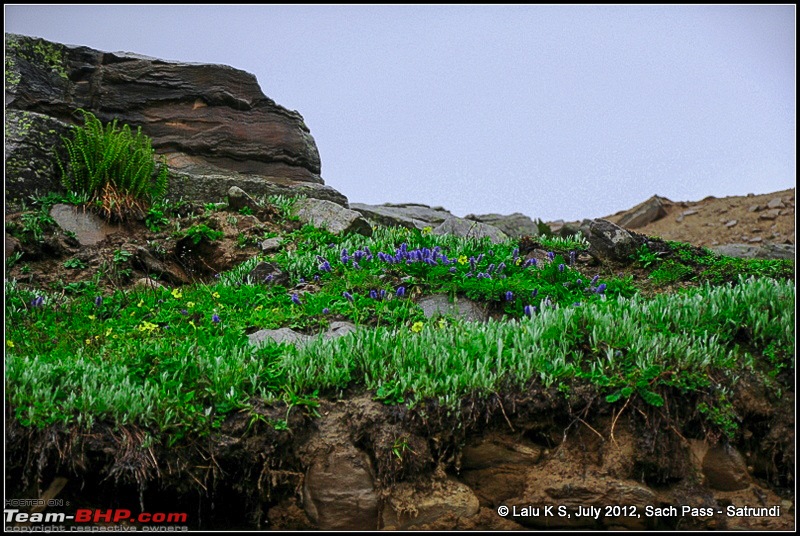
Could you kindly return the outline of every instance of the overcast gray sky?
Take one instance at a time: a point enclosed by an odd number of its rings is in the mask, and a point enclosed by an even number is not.
[[[796,185],[796,10],[794,5],[752,6],[403,6],[147,5],[125,6],[5,5],[5,31],[109,51],[129,51],[170,60],[226,64],[255,74],[265,95],[302,114],[319,148],[324,181],[348,196],[352,203],[415,202],[444,206],[456,214],[520,212],[544,220],[598,217],[631,207],[656,193],[676,201],[771,192]]]

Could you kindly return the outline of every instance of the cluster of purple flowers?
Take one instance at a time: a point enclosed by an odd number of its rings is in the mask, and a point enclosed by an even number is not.
[[[44,298],[41,296],[37,296],[32,300],[30,301],[30,305],[35,308],[37,308],[42,306],[44,302]]]

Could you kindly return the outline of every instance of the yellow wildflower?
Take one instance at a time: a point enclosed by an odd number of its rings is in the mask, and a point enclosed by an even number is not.
[[[422,330],[424,325],[422,321],[417,321],[412,325],[411,330],[416,333],[418,333]]]
[[[516,261],[516,265],[520,265],[522,262],[522,258],[518,258]]]
[[[263,309],[263,305],[259,305],[254,309],[257,311],[261,311]]]
[[[195,306],[195,302],[190,301],[186,303],[187,307],[188,308],[193,308]]]
[[[440,318],[442,319],[439,319],[437,326],[441,329],[445,327],[447,323],[445,319],[444,318]]]
[[[432,228],[431,226],[427,226],[423,228],[421,233],[423,236],[431,234],[432,230]]]
[[[95,315],[88,315],[88,319],[90,320],[94,320],[96,319]]]
[[[468,262],[468,258],[464,255],[460,255],[458,259],[458,263],[462,265],[466,264]]]
[[[142,301],[141,299],[137,305],[138,308],[139,306],[139,308],[143,307],[144,302],[142,298]],[[132,312],[131,315],[133,314]]]
[[[85,344],[87,345],[91,345],[91,341],[92,342],[90,338],[86,338],[88,339],[85,339]]]
[[[176,299],[180,299],[182,296],[182,291],[178,288],[174,288],[171,293],[174,298]]]
[[[14,348],[15,346],[12,340],[7,340],[6,343],[9,348]]]
[[[216,299],[220,298],[220,294],[219,293],[215,291],[216,292],[212,293],[212,297]]]
[[[108,337],[111,333],[113,330],[113,328],[108,328],[105,333],[105,336]],[[115,337],[116,339],[116,336]]]

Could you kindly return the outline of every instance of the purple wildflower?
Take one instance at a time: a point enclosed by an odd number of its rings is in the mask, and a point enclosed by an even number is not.
[[[214,323],[218,323],[220,322],[220,318],[218,314],[216,313],[215,312],[212,316],[212,322]]]
[[[606,290],[607,286],[604,282],[597,287],[597,288],[595,292],[598,293],[602,294]]]
[[[402,286],[398,287],[396,292],[396,296],[401,298],[405,296],[406,289]]]
[[[576,252],[573,250],[572,249],[569,253],[569,263],[571,266],[575,264],[576,260]]]
[[[553,251],[549,251],[547,254],[547,256],[551,261],[554,260],[555,256],[554,252]]]
[[[532,307],[531,305],[528,305],[524,306],[523,311],[526,316],[531,317],[534,311],[535,311],[535,307]]]
[[[101,296],[97,296],[94,301],[95,306],[101,306],[103,302],[103,298]]]
[[[565,266],[562,262],[562,264],[559,264],[558,267],[559,272],[563,272],[565,268]]]
[[[297,294],[295,292],[291,297],[292,302],[297,305],[302,305],[302,303]]]
[[[30,305],[35,308],[41,307],[43,305],[44,299],[42,296],[37,296],[37,297],[32,300],[31,299]]]
[[[342,295],[344,295],[342,296],[348,300],[348,301],[353,302],[354,300],[353,295],[346,291],[344,291]]]
[[[508,291],[505,293],[505,297],[506,301],[513,301],[513,293],[512,291]]]
[[[369,297],[376,300],[378,299],[378,295],[376,290],[373,289],[369,291]]]
[[[381,300],[385,299],[387,292],[386,294],[386,290],[382,289],[379,293],[379,296]]]
[[[531,297],[534,298],[536,297],[538,293],[538,289],[534,289],[531,293]]]
[[[322,314],[326,315],[330,313],[330,312],[329,308],[326,307],[322,309]]]
[[[450,273],[455,273],[457,272],[457,268],[455,267],[451,267],[449,270]]]
[[[189,314],[187,310],[186,309],[182,309],[180,312],[181,315],[186,316]]]
[[[599,273],[592,278],[590,285],[594,286],[597,282],[599,279]]]

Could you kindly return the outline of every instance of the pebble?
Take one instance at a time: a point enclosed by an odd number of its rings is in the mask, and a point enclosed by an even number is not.
[[[724,225],[728,228],[731,228],[737,225],[738,224],[738,220],[730,220]]]
[[[761,205],[753,205],[748,208],[748,212],[757,212],[761,210],[763,210],[762,209]]]
[[[773,220],[777,218],[780,214],[780,210],[778,209],[770,209],[759,214],[759,219]]]
[[[759,237],[754,237],[748,240],[752,243],[760,242],[764,239],[762,237],[758,236]]]
[[[767,207],[771,209],[781,208],[785,208],[785,206],[781,198],[774,198],[767,203]]]

